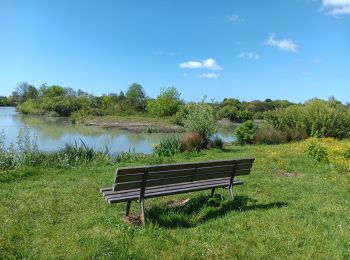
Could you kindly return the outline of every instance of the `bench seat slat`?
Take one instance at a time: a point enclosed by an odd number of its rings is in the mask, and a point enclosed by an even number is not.
[[[227,172],[216,172],[197,175],[191,175],[193,174],[188,175],[175,177],[156,179],[149,179],[152,177],[150,176],[146,183],[146,187],[151,187],[164,185],[176,183],[181,183],[195,181],[210,179],[220,178],[224,177],[228,177],[231,175],[231,171]],[[142,183],[143,182],[139,181],[137,182],[133,182],[117,183],[114,190],[116,191],[120,191],[124,190],[141,188]]]
[[[208,183],[208,180],[204,180],[202,181],[192,182],[182,183],[163,185],[164,186],[151,187],[147,188],[146,192],[151,192],[154,190],[162,190],[173,189],[177,189],[180,187],[185,187],[183,188],[198,186]],[[128,193],[132,194],[137,193],[139,196],[140,192],[140,189],[132,189],[134,190],[122,191],[113,191],[104,192],[103,195],[106,196],[104,195],[118,194],[118,196],[128,194]],[[210,181],[210,183],[224,182],[228,187],[230,179],[228,178],[221,178],[219,179],[215,179]]]
[[[183,188],[190,187],[199,186],[207,183],[209,181],[207,180],[204,180],[195,182],[180,183],[176,183],[160,186],[155,187],[151,187],[147,188],[146,192],[151,191],[156,189],[159,190],[164,189],[162,190],[171,189],[176,189],[180,187],[185,187]],[[108,191],[104,191],[103,194],[104,196],[114,194],[118,194],[118,196],[122,194],[125,195],[123,194],[131,193],[129,194],[137,193],[139,196],[140,192],[140,189],[136,189],[123,191],[113,191],[113,189],[112,189]],[[220,182],[225,182],[227,185],[228,186],[230,179],[228,178],[222,178],[218,179],[214,179],[209,182],[213,183]]]
[[[162,186],[146,190],[145,194],[145,198],[150,198],[159,196],[175,194],[188,192],[195,191],[204,190],[209,188],[228,187],[228,179],[221,179],[216,181],[209,181],[203,182],[199,185],[198,183],[190,183],[186,185],[179,185],[170,187]],[[121,193],[119,192],[113,192],[106,195],[105,194],[105,198],[109,203],[113,203],[126,201],[135,200],[139,199],[139,193],[138,189],[133,191]],[[235,180],[232,185],[239,185],[243,184],[243,181]]]

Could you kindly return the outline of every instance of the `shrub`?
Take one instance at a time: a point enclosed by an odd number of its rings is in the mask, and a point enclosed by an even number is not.
[[[108,153],[108,149],[104,152],[97,151],[92,147],[87,146],[81,139],[81,143],[79,146],[76,141],[74,144],[66,144],[64,148],[59,150],[57,153],[50,154],[53,158],[57,158],[60,166],[68,167],[75,166],[95,160],[99,159],[99,162],[109,162],[111,159]]]
[[[201,136],[197,133],[193,132],[188,132],[184,134],[183,134],[181,138],[181,147],[180,149],[182,152],[187,151],[198,151],[203,148],[204,148],[204,143],[205,143]]]
[[[257,127],[254,125],[253,121],[249,120],[244,123],[238,126],[235,130],[234,134],[239,144],[252,144],[254,139],[254,135],[256,131]]]
[[[16,167],[16,158],[12,144],[8,147],[5,146],[5,137],[4,130],[1,130],[0,133],[0,170],[7,170],[12,169]]]
[[[160,117],[168,116],[172,116],[177,113],[182,103],[179,91],[174,87],[170,87],[163,91],[158,95],[156,99],[148,101],[146,109],[149,114],[153,116]]]
[[[217,135],[211,140],[210,141],[208,145],[208,148],[214,148],[223,149],[224,145],[224,143],[222,139],[218,136]]]
[[[278,144],[285,143],[286,141],[285,136],[283,132],[272,127],[263,127],[258,129],[257,129],[254,135],[253,142],[255,144]]]
[[[216,120],[213,107],[208,104],[205,104],[203,100],[201,103],[193,104],[192,108],[189,112],[185,121],[185,126],[189,131],[193,132],[198,133],[205,142],[207,142],[212,135],[217,131],[216,126]]]
[[[307,138],[307,134],[303,131],[302,130],[292,129],[289,128],[283,131],[283,132],[286,142],[299,141],[303,140]]]
[[[226,105],[224,106],[218,110],[218,117],[221,119],[226,118],[230,120],[231,121],[235,121],[237,118],[237,108],[234,106]]]
[[[350,137],[350,112],[348,108],[335,100],[331,99],[328,101],[314,99],[307,102],[303,105],[295,105],[285,108],[267,112],[264,114],[266,119],[271,125],[277,129],[284,131],[288,129],[293,129],[305,134],[310,137],[326,137],[345,138]]]
[[[170,137],[162,138],[159,144],[155,146],[154,151],[157,156],[162,156],[169,157],[181,152],[180,151],[181,144],[180,140],[178,136],[172,136]]]
[[[318,141],[314,140],[310,140],[310,141],[306,143],[306,145],[305,152],[309,155],[314,159],[319,162],[328,162],[328,154],[326,150]]]
[[[350,149],[347,149],[343,154],[344,158],[349,159],[350,159]]]
[[[18,158],[18,162],[21,166],[22,165],[32,166],[40,164],[43,160],[43,153],[39,151],[37,143],[37,137],[34,133],[31,137],[29,128],[25,127],[27,128],[21,128],[17,137],[18,155],[17,153]]]

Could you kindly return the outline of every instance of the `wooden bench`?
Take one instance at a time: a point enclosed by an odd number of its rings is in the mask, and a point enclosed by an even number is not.
[[[126,216],[129,216],[130,207],[132,201],[138,201],[140,205],[140,216],[142,224],[145,225],[144,204],[144,199],[170,195],[211,189],[211,196],[213,196],[216,188],[227,188],[231,199],[234,199],[233,186],[243,184],[243,181],[235,179],[236,176],[247,175],[250,173],[254,160],[253,158],[244,158],[238,159],[189,163],[167,164],[138,167],[117,168],[114,186],[110,188],[102,188],[101,192],[107,202],[110,203],[127,202],[126,212]]]

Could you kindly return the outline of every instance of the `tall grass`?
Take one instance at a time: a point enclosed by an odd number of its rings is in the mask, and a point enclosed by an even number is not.
[[[265,112],[265,119],[276,129],[284,131],[288,129],[297,130],[304,133],[310,137],[333,137],[341,139],[350,137],[350,112],[348,108],[333,99],[326,101],[315,99],[307,102],[303,105],[295,105],[282,109],[278,109],[274,111]]]
[[[169,137],[168,137],[161,139],[160,143],[154,147],[154,151],[157,156],[162,156],[169,157],[174,155],[178,153],[180,153],[181,143],[180,138],[177,136],[171,136]]]
[[[205,142],[205,141],[201,136],[199,133],[193,132],[188,132],[181,136],[181,150],[182,152],[189,151],[198,151],[204,148]]]
[[[64,148],[59,150],[58,152],[51,154],[58,158],[59,165],[67,167],[71,166],[75,166],[97,160],[102,163],[106,163],[111,162],[111,158],[109,152],[107,148],[102,152],[97,150],[92,147],[88,146],[80,139],[80,145],[76,142],[73,144],[66,144]]]

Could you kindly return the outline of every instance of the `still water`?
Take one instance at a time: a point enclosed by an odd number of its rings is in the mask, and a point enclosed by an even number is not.
[[[111,153],[118,153],[124,151],[131,151],[147,153],[153,153],[153,144],[158,144],[162,138],[172,134],[156,133],[136,133],[115,129],[105,129],[97,127],[71,124],[67,118],[62,117],[54,118],[31,116],[18,114],[15,108],[11,107],[0,107],[0,131],[3,130],[5,135],[5,143],[7,146],[12,142],[16,148],[17,137],[21,128],[28,128],[32,136],[36,136],[39,149],[45,151],[53,151],[63,147],[66,144],[74,144],[76,141],[79,145],[83,141],[86,145],[91,146],[99,150],[103,150],[107,147]],[[232,136],[233,126],[220,129],[218,135],[226,142],[231,142],[234,140]]]

